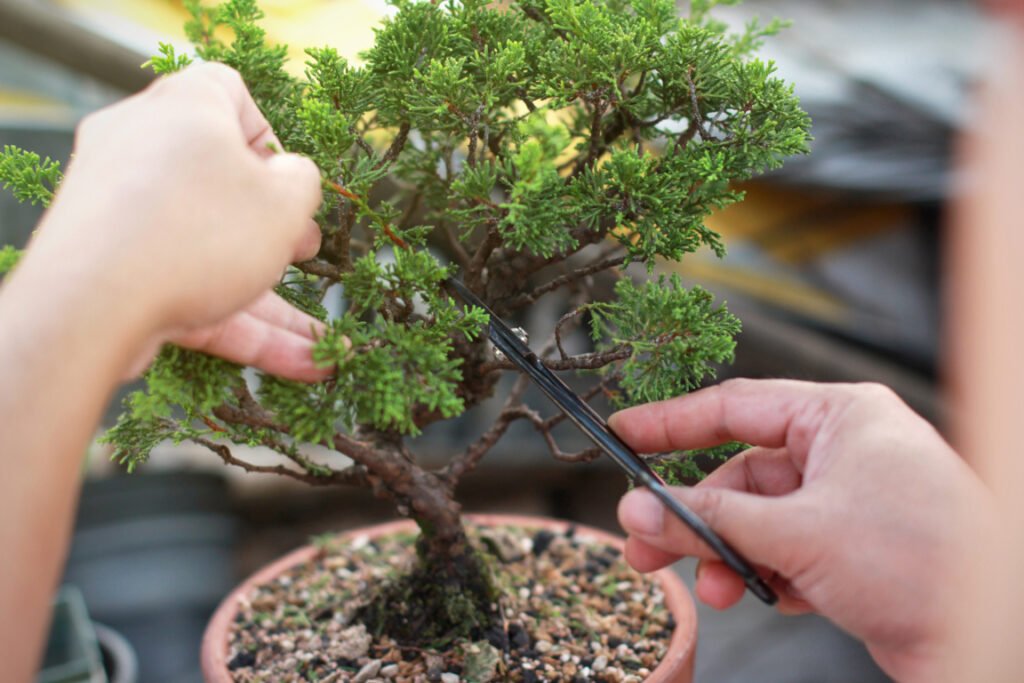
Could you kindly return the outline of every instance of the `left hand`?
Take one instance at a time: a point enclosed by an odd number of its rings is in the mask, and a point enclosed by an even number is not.
[[[218,64],[201,64],[159,81],[139,94],[88,117],[77,129],[73,162],[18,270],[23,278],[34,272],[40,280],[58,263],[64,281],[76,283],[75,297],[103,302],[107,333],[124,339],[129,350],[121,373],[139,372],[163,343],[173,342],[294,379],[315,381],[329,374],[312,366],[312,339],[319,324],[267,291],[289,263],[313,257],[319,248],[320,232],[312,218],[322,201],[319,172],[309,159],[275,151],[280,145],[237,72]]]

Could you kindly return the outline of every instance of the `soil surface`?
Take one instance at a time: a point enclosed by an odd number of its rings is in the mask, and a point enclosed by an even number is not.
[[[236,682],[278,681],[440,683],[500,681],[551,681],[615,683],[637,683],[645,679],[665,655],[675,625],[656,579],[636,573],[627,566],[619,550],[570,529],[563,534],[512,527],[470,529],[469,533],[491,563],[503,595],[499,606],[504,622],[475,643],[459,642],[437,651],[400,646],[386,637],[376,637],[352,616],[371,595],[373,587],[404,570],[414,559],[411,534],[398,534],[371,540],[365,537],[348,538],[344,545],[331,538],[317,540],[324,551],[313,561],[296,566],[271,583],[258,587],[243,601],[230,634],[229,666]]]

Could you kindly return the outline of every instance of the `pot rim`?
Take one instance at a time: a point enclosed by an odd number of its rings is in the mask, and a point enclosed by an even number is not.
[[[228,670],[228,632],[236,617],[240,603],[256,586],[267,583],[289,569],[314,557],[321,550],[314,545],[307,545],[290,552],[253,573],[226,596],[211,618],[203,636],[201,654],[201,668],[207,683],[229,683],[233,680]],[[653,573],[662,587],[666,606],[672,614],[676,624],[666,655],[647,679],[647,683],[684,683],[691,680],[697,640],[697,617],[695,605],[688,589],[680,577],[669,567]],[[560,533],[574,526],[577,535],[589,537],[623,551],[625,543],[620,536],[583,524],[541,516],[485,513],[463,515],[464,521],[483,526],[520,526],[528,528],[545,528]],[[340,538],[365,536],[373,538],[415,529],[413,520],[403,519],[339,532]]]

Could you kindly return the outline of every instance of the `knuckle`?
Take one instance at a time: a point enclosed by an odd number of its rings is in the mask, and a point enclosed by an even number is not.
[[[225,64],[218,62],[202,62],[191,67],[182,73],[189,75],[198,80],[203,79],[214,80],[222,83],[241,84],[243,81],[241,74],[235,69]]]
[[[742,390],[751,386],[756,380],[752,380],[747,378],[730,378],[716,385],[718,389],[726,391],[735,391]]]
[[[104,120],[107,115],[104,109],[89,114],[80,120],[75,130],[75,135],[76,141],[88,139],[93,136],[97,129],[101,127]]]
[[[874,382],[867,382],[849,385],[849,389],[852,399],[858,402],[873,406],[886,407],[891,407],[896,405],[900,405],[904,402],[891,388],[883,384]]]
[[[695,492],[699,490],[700,492],[694,501],[701,517],[708,525],[714,528],[720,525],[722,518],[724,503],[724,495],[722,490],[713,488],[706,488],[704,489],[694,489]]]

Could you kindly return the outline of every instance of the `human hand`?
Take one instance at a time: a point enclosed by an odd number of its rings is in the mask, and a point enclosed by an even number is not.
[[[948,612],[964,579],[963,561],[990,520],[991,502],[980,481],[926,421],[915,414],[889,390],[876,385],[824,385],[787,381],[733,380],[680,398],[621,411],[610,420],[616,432],[640,452],[700,448],[735,440],[756,444],[721,467],[695,488],[675,488],[672,493],[692,508],[737,549],[759,567],[780,596],[779,609],[786,613],[817,611],[862,640],[881,667],[900,681],[943,681],[938,663],[953,629]],[[700,557],[696,590],[699,599],[719,609],[734,605],[743,595],[745,584],[645,489],[629,492],[619,506],[619,521],[628,533],[625,557],[639,571],[653,571],[687,555]]]
[[[316,322],[267,293],[289,263],[314,256],[321,238],[312,217],[321,202],[319,173],[311,161],[295,155],[274,153],[268,145],[280,146],[237,73],[221,64],[204,64],[160,81],[138,95],[88,117],[77,130],[74,156],[56,199],[19,269],[59,266],[61,278],[97,298],[110,301],[115,314],[109,317],[137,339],[136,365],[164,341],[173,341],[298,379],[319,379],[325,373],[312,367],[309,351]]]

